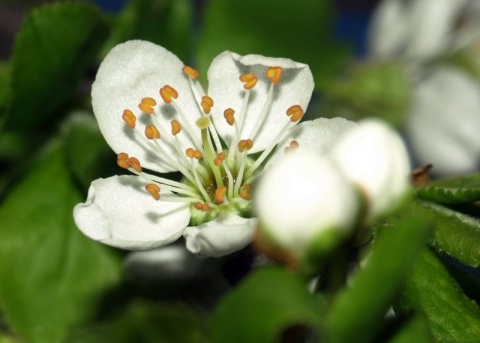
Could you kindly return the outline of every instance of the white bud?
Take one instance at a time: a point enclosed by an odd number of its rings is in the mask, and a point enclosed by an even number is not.
[[[312,243],[321,239],[321,235],[333,230],[338,231],[343,238],[350,232],[357,214],[359,203],[357,195],[353,187],[344,178],[329,158],[307,151],[299,151],[288,154],[265,172],[257,187],[255,197],[255,204],[261,227],[269,238],[277,245],[288,251],[297,258],[302,258],[312,247]]]
[[[409,187],[409,181],[408,177],[410,170],[408,154],[401,138],[395,130],[379,119],[368,119],[361,122],[355,127],[342,136],[332,150],[332,156],[346,177],[360,188],[366,197],[368,210],[366,219],[369,221],[383,215],[396,206]]]

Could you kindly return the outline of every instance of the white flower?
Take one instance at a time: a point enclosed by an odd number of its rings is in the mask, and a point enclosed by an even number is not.
[[[208,71],[209,86],[206,94],[197,80],[198,72],[185,65],[173,54],[161,47],[145,41],[129,41],[114,48],[102,62],[92,89],[93,108],[101,131],[109,145],[118,155],[118,164],[137,176],[117,176],[93,181],[86,202],[75,207],[74,214],[76,225],[88,236],[109,245],[127,249],[149,249],[173,242],[183,234],[191,251],[200,255],[221,256],[242,248],[250,242],[257,221],[252,216],[250,197],[252,180],[259,175],[269,155],[284,154],[284,148],[291,150],[302,144],[322,146],[322,137],[310,133],[318,127],[317,122],[307,122],[295,127],[309,102],[313,88],[313,78],[307,65],[281,58],[269,58],[257,55],[240,56],[230,52],[224,52],[214,59]],[[180,182],[164,177],[158,173],[180,171],[184,176]],[[311,132],[304,138],[303,131]]]
[[[419,84],[413,94],[409,114],[407,118],[407,134],[411,142],[415,156],[421,164],[433,164],[432,174],[441,175],[458,175],[472,173],[478,170],[480,163],[480,88],[477,82],[460,70],[450,67],[440,67],[435,70]]]

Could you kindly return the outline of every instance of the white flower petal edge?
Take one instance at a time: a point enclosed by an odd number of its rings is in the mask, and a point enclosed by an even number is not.
[[[293,105],[300,105],[304,110],[308,106],[314,86],[313,76],[308,66],[285,58],[272,58],[255,55],[249,55],[243,56],[227,51],[216,57],[208,70],[208,78],[209,82],[208,93],[215,101],[215,105],[212,111],[216,127],[225,142],[230,143],[235,131],[233,127],[228,125],[223,118],[223,111],[228,108],[234,109],[236,113],[240,113],[245,99],[245,90],[237,87],[240,74],[253,73],[259,78],[255,87],[251,90],[246,111],[247,115],[244,119],[240,137],[244,139],[249,138],[255,143],[249,153],[253,153],[264,150],[281,131],[288,122],[288,118],[285,114],[286,110]],[[267,77],[266,72],[269,67],[282,67],[282,73],[281,80],[277,85],[273,85]],[[258,130],[254,128],[258,121],[261,126]],[[271,89],[271,100],[267,97]]]
[[[143,249],[150,249],[170,243],[180,237],[184,229],[188,224],[190,216],[189,208],[182,203],[156,201],[146,192],[142,192],[143,185],[139,177],[133,176],[115,176],[105,179],[99,179],[92,182],[88,194],[87,202],[74,206],[74,220],[79,229],[90,238],[115,247],[132,250]],[[166,191],[161,196],[175,196]]]
[[[436,70],[414,89],[406,127],[407,135],[411,141],[415,156],[422,164],[433,163],[432,173],[436,175],[458,175],[472,173],[478,170],[480,166],[480,88],[475,81],[461,71],[450,67],[441,67]]]
[[[368,212],[367,221],[377,218],[392,209],[404,195],[409,186],[409,181],[408,177],[410,170],[409,158],[404,143],[396,131],[381,120],[372,118],[360,121],[358,126],[354,127],[345,133],[334,146],[331,155],[345,176],[362,190],[367,198],[368,204]]]
[[[93,109],[101,131],[108,144],[116,153],[125,152],[139,159],[144,167],[159,172],[175,171],[162,156],[154,152],[150,145],[126,125],[122,118],[123,111],[127,109],[139,113],[138,105],[144,97],[159,98],[159,89],[167,84],[175,88],[180,95],[177,100],[180,107],[190,110],[184,113],[193,124],[197,120],[198,106],[195,101],[187,76],[182,73],[183,63],[172,53],[162,47],[146,41],[132,40],[118,45],[112,49],[100,65],[95,81],[92,86],[92,101]],[[172,107],[161,103],[160,107],[165,115],[158,119],[166,129],[170,129],[170,121],[173,116]],[[187,135],[179,135],[179,139],[184,142],[183,146],[193,146],[192,142]],[[145,123],[140,120],[136,123],[140,127],[138,131],[143,135]],[[174,150],[166,144],[165,149],[172,154],[177,154]]]
[[[246,246],[251,242],[257,222],[257,218],[243,218],[230,212],[224,212],[214,220],[195,227],[189,227],[185,229],[184,233],[187,249],[196,254],[201,256],[218,257],[226,255],[238,250]]]
[[[254,198],[260,226],[275,243],[281,246],[300,258],[308,251],[313,240],[326,230],[338,230],[347,234],[351,230],[358,211],[359,203],[353,187],[343,176],[331,159],[311,151],[294,151],[283,158],[276,164],[266,171],[259,183]]]

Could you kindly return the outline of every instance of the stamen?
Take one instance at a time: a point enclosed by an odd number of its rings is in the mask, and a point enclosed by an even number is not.
[[[258,80],[256,76],[252,73],[247,73],[249,74],[244,74],[240,75],[239,79],[244,83],[244,88],[248,90],[254,88]]]
[[[149,139],[151,140],[156,139],[160,139],[161,136],[160,133],[156,127],[157,126],[151,125],[149,125],[145,127],[145,136]]]
[[[202,97],[202,100],[201,105],[204,112],[204,113],[209,114],[214,104],[213,99],[210,97],[205,95],[205,96]]]
[[[246,150],[250,150],[253,146],[253,141],[250,139],[246,139],[248,140],[241,140],[238,144],[238,148],[240,153],[242,153]]]
[[[304,113],[304,112],[301,106],[299,105],[293,105],[295,106],[291,106],[286,112],[286,113],[290,118],[291,121],[294,122],[294,123],[299,121],[302,117]]]
[[[198,150],[192,148],[188,148],[185,153],[188,158],[194,158],[198,160],[202,159],[203,156],[201,152]]]
[[[147,184],[145,187],[145,188],[150,195],[156,200],[158,201],[160,198],[160,188],[158,185],[154,184]]]
[[[178,92],[172,87],[168,85],[165,85],[164,87],[160,89],[159,93],[165,103],[170,104],[173,100],[178,98]]]
[[[220,187],[215,190],[215,203],[217,203],[219,205],[223,204],[225,200],[225,196],[227,191],[227,187],[225,186],[221,186],[223,187]]]
[[[171,123],[172,131],[172,135],[176,136],[177,134],[181,132],[182,128],[181,124],[176,120],[172,120]]]
[[[221,166],[222,165],[224,160],[225,160],[226,154],[224,152],[220,152],[214,160],[214,164],[217,166]]]
[[[117,163],[121,168],[129,170],[130,166],[128,162],[128,159],[129,157],[127,153],[119,153],[117,156]]]
[[[251,184],[245,184],[240,188],[239,193],[240,197],[244,199],[245,200],[250,200],[251,198]]]
[[[243,180],[243,176],[246,164],[246,152],[252,148],[253,146],[253,142],[250,138],[246,140],[242,140],[238,143],[238,147],[239,151],[242,155],[241,156],[241,162],[235,185],[234,191],[234,195],[238,195],[240,186],[241,186]]]
[[[204,187],[199,178],[199,176],[194,164],[193,157],[191,160],[192,169],[196,182],[198,189],[201,193],[206,201],[210,203],[212,202],[211,198],[210,197],[206,191]]]
[[[299,147],[299,143],[297,141],[293,140],[289,143],[291,144],[287,147],[285,147],[284,151],[285,153],[289,153],[295,150]]]
[[[235,111],[231,108],[227,108],[224,112],[224,116],[227,122],[230,126],[233,126],[235,122],[234,115]]]
[[[189,66],[184,66],[182,69],[182,71],[192,79],[197,79],[199,75],[199,74],[197,70]]]
[[[268,92],[267,97],[260,112],[260,113],[256,119],[256,122],[249,136],[250,138],[255,139],[258,132],[261,127],[264,123],[266,116],[267,113],[269,109],[273,99],[273,92],[275,83],[271,82]]]
[[[140,163],[138,159],[134,157],[131,157],[127,159],[127,161],[128,165],[136,171],[140,173],[142,172],[142,169]]]
[[[282,73],[282,68],[280,67],[269,67],[267,70],[266,74],[268,79],[274,84],[277,85],[280,80]]]
[[[136,117],[131,110],[125,109],[122,116],[123,119],[130,128],[135,128],[136,122]]]
[[[210,210],[212,208],[206,203],[196,202],[194,205],[195,208],[199,210],[205,211],[205,212]]]
[[[154,105],[155,107],[157,103],[156,103],[155,99],[154,99],[150,97],[144,97],[146,98],[142,98],[141,102],[138,106],[140,110],[150,115],[154,113]]]

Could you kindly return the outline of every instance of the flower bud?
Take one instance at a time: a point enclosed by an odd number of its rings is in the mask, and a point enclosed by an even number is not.
[[[338,170],[329,158],[307,151],[298,151],[287,155],[267,171],[259,182],[254,198],[256,210],[259,218],[261,232],[271,243],[283,249],[299,261],[315,249],[316,244],[329,251],[339,241],[339,237],[344,238],[350,233],[357,215],[359,201],[354,189]]]
[[[367,222],[386,214],[396,206],[409,187],[408,175],[410,170],[409,160],[405,145],[398,133],[384,122],[377,119],[368,119],[361,122],[355,127],[342,136],[334,147],[331,153],[333,158],[346,177],[361,190],[367,201]]]

